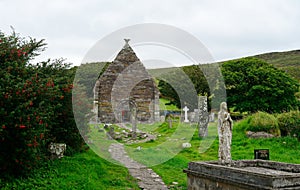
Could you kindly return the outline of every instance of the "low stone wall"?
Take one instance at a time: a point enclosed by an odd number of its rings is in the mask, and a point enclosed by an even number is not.
[[[243,160],[241,161],[235,161],[231,167],[220,165],[216,161],[208,162],[190,162],[188,169],[183,171],[187,173],[188,181],[188,189],[191,190],[260,190],[258,189],[267,190],[275,189],[278,190],[300,190],[300,165],[296,164],[291,164],[276,162],[261,160]]]

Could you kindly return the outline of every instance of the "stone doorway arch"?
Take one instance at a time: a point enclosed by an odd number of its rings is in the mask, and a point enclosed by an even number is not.
[[[117,110],[116,117],[119,123],[125,123],[132,122],[133,117],[135,120],[136,118],[137,114],[137,104],[132,100],[125,99],[120,101],[117,106]]]

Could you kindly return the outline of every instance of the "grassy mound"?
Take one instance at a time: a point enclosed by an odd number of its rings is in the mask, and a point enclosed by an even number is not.
[[[269,133],[270,133],[276,136],[280,136],[280,131],[277,120],[275,116],[264,112],[258,112],[252,115],[247,118],[247,128],[245,128],[249,131],[255,132],[259,132],[263,131]]]

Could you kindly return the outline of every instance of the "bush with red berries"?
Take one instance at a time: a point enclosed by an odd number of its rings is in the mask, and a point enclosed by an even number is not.
[[[75,73],[75,69],[70,69],[68,64],[65,64],[63,60],[48,61],[33,65],[29,62],[43,50],[44,50],[45,44],[43,40],[38,41],[31,38],[27,39],[21,38],[14,32],[8,36],[0,31],[0,113],[1,117],[0,124],[0,177],[7,176],[12,176],[23,174],[38,166],[48,158],[48,154],[47,147],[50,142],[66,143],[70,152],[78,152],[82,147],[84,142],[79,133],[74,120],[72,109],[72,96],[73,80]]]

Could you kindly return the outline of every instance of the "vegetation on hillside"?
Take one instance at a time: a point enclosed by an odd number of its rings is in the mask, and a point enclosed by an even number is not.
[[[292,50],[294,51],[276,52],[268,53],[252,56],[260,59],[261,59],[267,62],[284,71],[299,81],[300,81],[300,50]]]
[[[234,108],[234,111],[247,112],[253,113],[259,111],[264,111],[270,113],[278,113],[296,109],[298,108],[299,102],[296,98],[295,95],[299,88],[299,83],[282,71],[267,63],[261,60],[253,58],[245,58],[226,62],[221,65],[223,75],[225,80],[228,106]]]
[[[228,105],[235,111],[253,113],[257,111],[265,111],[270,113],[287,111],[297,109],[299,105],[299,86],[299,82],[294,79],[286,73],[266,62],[256,58],[244,58],[225,62],[220,65],[223,77],[216,75],[219,72],[209,72],[212,70],[217,70],[219,67],[215,64],[196,66],[198,65],[186,66],[179,69],[168,70],[159,82],[159,87],[162,97],[171,101],[167,104],[173,104],[180,108],[182,105],[186,105],[192,109],[196,106],[192,105],[192,104],[198,101],[192,101],[196,98],[191,95],[195,91],[196,95],[206,95],[209,99],[209,107],[211,107],[212,99],[213,98],[220,100],[213,105],[215,109],[220,102],[221,101],[228,101]],[[187,76],[189,80],[179,77],[183,73]],[[188,82],[192,83],[192,88],[195,90],[186,87]],[[181,96],[182,90],[190,96]],[[222,92],[227,95],[227,100],[222,96]],[[222,80],[224,77],[225,86]],[[226,86],[226,94],[224,88]]]

